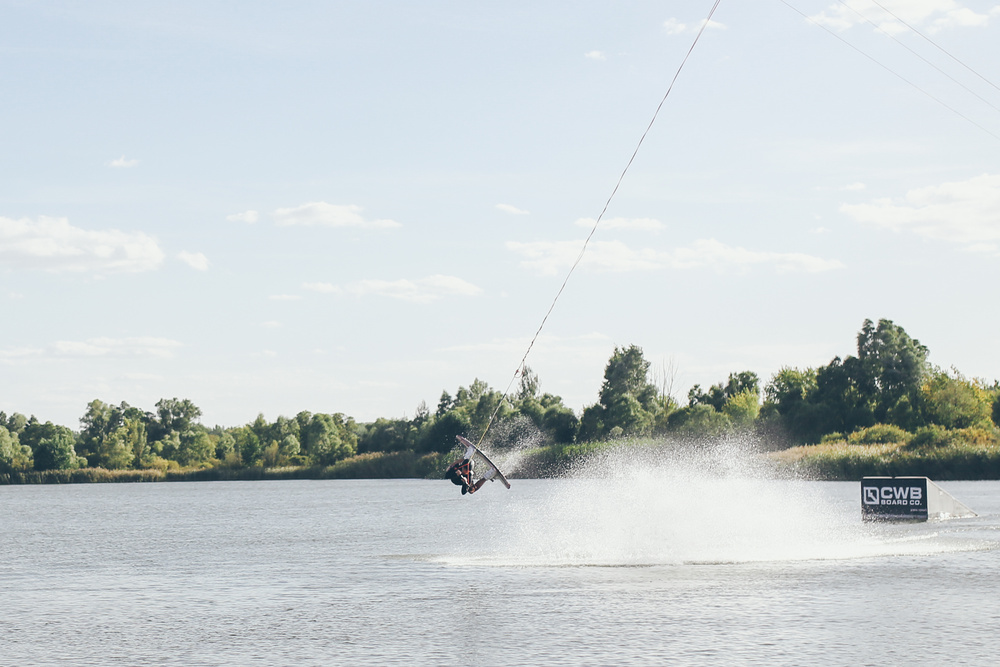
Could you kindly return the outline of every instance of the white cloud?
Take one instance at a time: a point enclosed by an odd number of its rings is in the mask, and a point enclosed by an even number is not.
[[[226,221],[237,222],[241,222],[249,224],[257,223],[259,216],[257,210],[248,210],[243,212],[226,216]]]
[[[720,271],[732,268],[745,269],[755,265],[767,265],[779,272],[818,272],[841,268],[842,264],[836,260],[828,260],[799,253],[785,253],[754,251],[724,244],[713,239],[695,241],[691,246],[670,251],[660,251],[648,248],[635,250],[618,241],[594,242],[590,243],[579,266],[598,271],[639,271],[648,270],[709,268]],[[565,241],[561,242],[506,243],[508,248],[526,258],[520,264],[525,268],[547,276],[568,270],[579,254],[583,241]]]
[[[987,14],[978,14],[968,8],[960,7],[953,10],[946,12],[944,16],[936,19],[931,26],[929,31],[933,33],[947,28],[958,27],[985,27],[988,25],[990,16],[997,14],[997,7],[995,7]]]
[[[617,218],[602,219],[601,224],[601,229],[625,229],[647,231],[658,231],[664,227],[664,223],[652,218],[625,218],[619,217]],[[581,218],[576,220],[574,224],[588,229],[593,228],[596,220],[592,218]]]
[[[418,303],[429,303],[450,296],[475,296],[482,292],[481,288],[454,276],[434,275],[415,280],[403,279],[393,281],[381,280],[361,280],[342,287],[328,283],[304,283],[303,288],[312,291],[350,295],[360,297],[371,295],[393,298]]]
[[[664,23],[667,33],[671,35],[683,33],[687,28],[686,24],[680,22],[675,18],[669,18]]]
[[[682,23],[675,18],[669,18],[664,22],[664,26],[668,35],[675,35],[687,32],[698,32],[706,23],[705,19],[693,24]],[[724,24],[714,21],[707,21],[707,28],[710,29],[727,29]]]
[[[667,255],[667,263],[673,269],[710,268],[721,271],[730,267],[747,268],[753,265],[771,265],[778,273],[795,272],[814,273],[843,268],[843,264],[836,260],[828,260],[800,253],[783,253],[751,250],[727,245],[712,239],[697,241],[688,248],[678,248]]]
[[[592,332],[575,336],[563,336],[544,334],[538,336],[535,347],[535,351],[552,351],[558,349],[573,351],[586,347],[598,347],[603,353],[611,339],[605,334],[597,332]],[[500,352],[509,357],[513,357],[523,352],[530,341],[529,337],[519,337],[515,338],[495,338],[488,341],[462,344],[444,347],[441,351],[454,352],[471,352],[475,353],[492,352]]]
[[[117,230],[86,230],[70,225],[66,218],[52,218],[41,216],[35,220],[25,218],[17,220],[0,217],[0,263],[22,268],[56,271],[133,272],[157,269],[162,263],[165,255],[154,238],[140,232],[124,232]]]
[[[156,337],[143,337],[117,338],[100,337],[88,339],[84,341],[58,341],[52,345],[53,350],[58,356],[77,357],[96,357],[100,356],[131,357],[170,357],[177,348],[183,346],[180,342],[166,338]]]
[[[841,190],[846,191],[860,191],[866,188],[865,184],[860,182],[855,182],[842,187]]]
[[[580,266],[598,271],[614,271],[655,270],[663,267],[662,259],[656,251],[648,249],[632,250],[619,241],[594,241],[589,244]],[[525,257],[521,263],[522,267],[544,275],[553,275],[569,269],[579,255],[583,242],[582,240],[551,242],[508,242],[505,247]]]
[[[19,362],[23,362],[31,358],[41,357],[44,353],[44,349],[32,347],[13,347],[15,348],[0,349],[0,362],[9,365]]]
[[[132,168],[138,165],[139,161],[136,159],[126,159],[123,154],[121,157],[113,160],[106,164],[113,168]]]
[[[122,374],[121,378],[133,381],[161,381],[165,379],[162,375],[147,373],[134,373],[131,372]]]
[[[402,226],[396,221],[385,219],[366,219],[360,215],[362,207],[354,205],[335,205],[324,202],[310,202],[297,207],[277,209],[272,215],[279,226],[290,226],[294,225],[313,226],[374,228],[394,228]]]
[[[177,258],[192,268],[201,271],[207,271],[209,267],[209,259],[202,253],[194,253],[186,251],[178,253]]]
[[[283,325],[280,322],[271,320],[272,321],[266,321],[261,323],[261,326],[265,328],[279,328]]]
[[[528,215],[529,211],[521,209],[511,205],[505,204],[496,204],[497,209],[510,214],[515,215]]]
[[[330,283],[316,282],[311,282],[309,283],[303,283],[302,288],[309,291],[313,291],[323,293],[340,293],[341,289],[337,286]]]
[[[987,14],[979,14],[961,5],[954,0],[881,0],[879,4],[888,9],[891,14],[869,0],[845,0],[845,2],[832,5],[819,14],[810,17],[813,21],[840,30],[845,30],[855,25],[871,22],[886,33],[895,34],[907,31],[906,26],[894,18],[893,14],[908,24],[918,28],[924,27],[931,33],[947,28],[956,27],[983,27],[987,25],[991,14],[995,14],[996,7]]]
[[[906,231],[930,239],[966,244],[970,250],[984,251],[988,245],[1000,241],[1000,175],[984,174],[965,181],[948,183],[911,190],[901,200],[879,199],[867,204],[850,205],[844,203],[839,209],[856,220],[897,231]]]
[[[602,61],[606,60],[606,56],[605,53],[599,50],[592,50],[583,55],[588,59]]]

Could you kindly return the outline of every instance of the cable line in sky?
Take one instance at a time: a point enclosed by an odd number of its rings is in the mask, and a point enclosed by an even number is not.
[[[1000,112],[1000,108],[964,84],[916,51],[898,39],[892,34],[852,7],[848,3],[843,0],[839,0],[840,3],[852,11],[860,18],[888,37],[928,65],[933,68],[953,82],[992,108],[996,111]]]
[[[886,7],[877,0],[870,0],[877,6],[903,25],[941,51],[946,55],[991,86],[1000,92],[1000,86],[997,85],[934,41],[901,18]]]
[[[1000,140],[1000,136],[969,117],[899,73],[845,39],[832,30],[820,23],[791,4],[786,0],[779,0],[784,4],[811,23],[819,27],[849,47],[931,99],[961,118],[978,128],[995,139]]]
[[[625,166],[581,248],[531,340],[521,360],[491,416],[479,439],[479,445],[483,442],[514,382],[523,371],[528,356],[573,273],[581,261],[590,242],[608,209],[624,178],[674,86],[680,74],[722,0],[715,0],[707,16],[701,25],[650,120]]]

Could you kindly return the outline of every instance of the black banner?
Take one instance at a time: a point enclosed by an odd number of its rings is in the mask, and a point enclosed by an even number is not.
[[[928,520],[927,477],[865,477],[861,482],[862,517],[867,520]]]

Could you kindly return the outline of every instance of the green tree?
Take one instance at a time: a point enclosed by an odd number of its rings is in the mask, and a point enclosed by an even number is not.
[[[767,409],[773,408],[792,437],[800,442],[819,442],[823,435],[831,433],[849,433],[881,423],[889,423],[905,428],[915,428],[921,425],[919,406],[923,403],[921,388],[928,371],[926,348],[890,320],[880,319],[877,325],[866,319],[857,337],[858,356],[836,357],[828,364],[813,370],[783,369],[774,376],[766,389]]]
[[[567,444],[575,441],[579,429],[580,423],[573,410],[563,405],[560,400],[558,404],[553,404],[546,408],[542,418],[541,427],[554,442]]]
[[[818,435],[834,432],[850,433],[860,428],[869,427],[876,423],[873,401],[873,395],[867,382],[867,376],[858,358],[849,356],[842,360],[837,356],[827,365],[817,369],[816,389],[810,400],[818,409],[814,412],[813,425],[810,441],[818,441]]]
[[[0,425],[5,425],[10,433],[16,435],[20,435],[24,430],[29,420],[26,416],[20,413],[12,413],[9,417],[0,412]]]
[[[215,458],[222,462],[233,463],[234,459],[239,459],[239,454],[237,453],[236,440],[230,432],[226,430],[219,435],[215,443]]]
[[[279,443],[278,453],[279,455],[278,462],[283,463],[287,462],[298,456],[301,451],[301,447],[299,439],[294,433],[288,433],[283,437]]]
[[[599,395],[599,402],[606,408],[610,407],[616,399],[622,396],[632,396],[644,405],[652,402],[657,394],[657,388],[648,381],[650,363],[645,359],[641,348],[633,344],[625,348],[616,347],[605,368],[604,379]]]
[[[435,414],[438,417],[442,416],[454,407],[455,407],[455,400],[447,391],[443,391],[439,400]]]
[[[147,435],[147,419],[137,410],[130,416],[126,416],[123,421],[124,437],[126,443],[131,452],[131,467],[138,469],[145,467],[150,453]]]
[[[866,319],[857,338],[858,359],[860,364],[856,374],[856,381],[860,390],[872,404],[875,420],[883,422],[888,414],[904,396],[911,400],[916,399],[929,368],[927,362],[928,349],[917,340],[910,337],[901,327],[886,319],[880,319],[876,327],[871,320]]]
[[[708,391],[702,391],[700,383],[692,386],[688,393],[688,406],[691,407],[698,405],[706,405],[711,407],[717,411],[721,410],[726,400],[725,389],[721,383],[719,383],[709,387]]]
[[[540,384],[538,375],[532,371],[530,367],[524,366],[520,373],[519,386],[515,398],[519,401],[537,396],[539,390]]]
[[[467,410],[469,416],[470,430],[467,434],[470,438],[479,439],[490,424],[490,419],[495,414],[494,420],[499,423],[513,417],[513,411],[500,392],[493,390],[486,386],[484,390],[478,393],[474,401],[470,400]]]
[[[214,453],[214,445],[206,429],[201,424],[196,424],[184,431],[177,434],[177,450],[173,458],[183,466],[194,466],[206,464]]]
[[[182,433],[189,430],[193,424],[199,420],[202,414],[201,410],[188,399],[180,399],[176,398],[170,399],[162,399],[156,403],[157,419],[151,437],[157,440],[170,433]]]
[[[135,458],[132,444],[129,439],[130,432],[124,424],[100,440],[98,450],[93,454],[98,466],[110,469],[126,469],[132,464]]]
[[[4,425],[0,425],[0,474],[29,469],[33,464],[32,453],[30,446],[21,444],[17,432],[13,433]]]
[[[117,406],[95,399],[89,403],[84,416],[80,418],[81,430],[77,445],[77,453],[86,457],[89,466],[122,469],[132,466],[141,467],[143,454],[146,448],[146,423],[148,419],[146,414],[124,402]]]
[[[738,395],[749,392],[759,396],[759,377],[753,371],[744,371],[737,373],[730,373],[725,384],[721,382],[711,386],[707,392],[703,392],[698,384],[694,385],[688,394],[689,406],[702,404],[711,406],[718,411],[722,411],[727,401]]]
[[[802,405],[816,390],[816,370],[811,367],[803,370],[789,367],[782,367],[772,378],[765,388],[765,402],[772,404],[780,415],[790,414],[799,409]]]
[[[318,413],[313,415],[311,420],[306,430],[303,444],[306,452],[314,462],[320,465],[331,465],[340,460],[354,455],[357,450],[357,437],[354,431],[354,422],[349,418],[345,419],[341,413],[329,414]]]
[[[20,436],[21,443],[29,446],[32,450],[34,469],[39,471],[50,470],[73,469],[86,465],[86,459],[77,455],[75,451],[75,436],[71,430],[63,426],[56,425],[51,422],[41,423],[36,420],[30,420]]]
[[[932,371],[922,389],[923,407],[926,422],[937,424],[949,429],[957,429],[975,427],[989,428],[992,424],[992,416],[993,398],[991,390],[981,381],[969,380],[955,369],[950,373],[939,370]]]
[[[605,368],[604,379],[599,394],[599,404],[585,408],[580,424],[579,435],[580,440],[589,440],[609,435],[613,432],[628,435],[640,434],[650,431],[658,413],[663,407],[657,388],[649,380],[650,363],[645,359],[641,348],[635,345],[627,347],[616,347]]]
[[[602,404],[599,403],[585,407],[580,418],[580,423],[578,431],[578,440],[583,442],[590,441],[600,438],[608,429],[605,428],[604,416],[605,410]]]
[[[113,414],[111,406],[98,399],[93,399],[87,406],[86,412],[80,419],[81,428],[80,437],[77,449],[78,454],[87,457],[89,464],[93,466],[99,465],[99,453],[105,441],[120,425],[119,415]]]
[[[740,391],[727,399],[722,411],[735,427],[745,429],[752,426],[760,413],[760,396],[756,388],[748,388]]]
[[[374,422],[365,426],[364,432],[358,443],[358,453],[375,452],[390,452],[401,451],[415,448],[418,429],[407,419],[393,419],[379,418]]]
[[[711,437],[717,437],[729,432],[732,428],[732,423],[727,415],[716,410],[710,404],[698,403],[675,411],[669,416],[668,425],[671,432],[684,437],[700,438]]]
[[[782,367],[771,379],[764,389],[765,400],[762,412],[768,414],[777,414],[777,420],[796,441],[819,441],[822,433],[815,433],[816,413],[820,411],[814,403],[810,402],[817,392],[817,370],[813,368],[802,369],[787,367]]]
[[[471,428],[468,416],[461,410],[450,410],[430,422],[421,439],[421,450],[431,452],[447,452],[456,446],[456,435],[471,435]]]
[[[150,449],[152,454],[168,461],[173,461],[176,466],[181,449],[180,433],[175,431],[171,431],[155,442],[151,443]]]
[[[234,440],[234,450],[239,456],[240,461],[245,465],[249,466],[256,465],[260,463],[265,445],[261,442],[259,438],[249,426],[242,426],[231,428],[228,432]]]

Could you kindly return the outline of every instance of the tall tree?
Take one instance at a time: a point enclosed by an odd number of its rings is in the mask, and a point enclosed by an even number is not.
[[[202,412],[190,399],[180,399],[176,398],[170,399],[162,399],[156,403],[157,417],[156,432],[152,437],[157,440],[172,432],[181,433],[187,431],[200,419]]]
[[[331,465],[340,460],[354,455],[357,450],[357,437],[353,429],[354,423],[351,418],[345,418],[341,413],[329,414],[318,413],[313,415],[305,434],[305,450],[314,462],[320,465]]]
[[[904,396],[915,400],[922,383],[929,370],[927,362],[928,349],[917,340],[912,338],[899,326],[887,319],[880,319],[876,327],[871,320],[866,319],[857,338],[858,358],[860,362],[856,379],[859,387],[871,401],[877,421],[884,421],[889,412]]]
[[[35,419],[31,419],[28,423],[20,437],[21,444],[26,444],[32,449],[34,462],[34,469],[39,471],[78,468],[86,464],[86,459],[77,455],[75,451],[75,436],[71,430],[63,426],[56,425],[51,422],[40,423]]]
[[[626,435],[642,433],[650,430],[658,412],[664,408],[664,402],[658,400],[658,389],[649,380],[650,363],[644,358],[642,349],[634,344],[627,347],[616,347],[605,368],[604,379],[600,391],[598,404],[585,409],[580,423],[579,436],[583,441],[620,433]]]
[[[32,464],[32,452],[30,446],[20,443],[18,433],[9,431],[5,425],[0,424],[0,474],[29,468]]]

